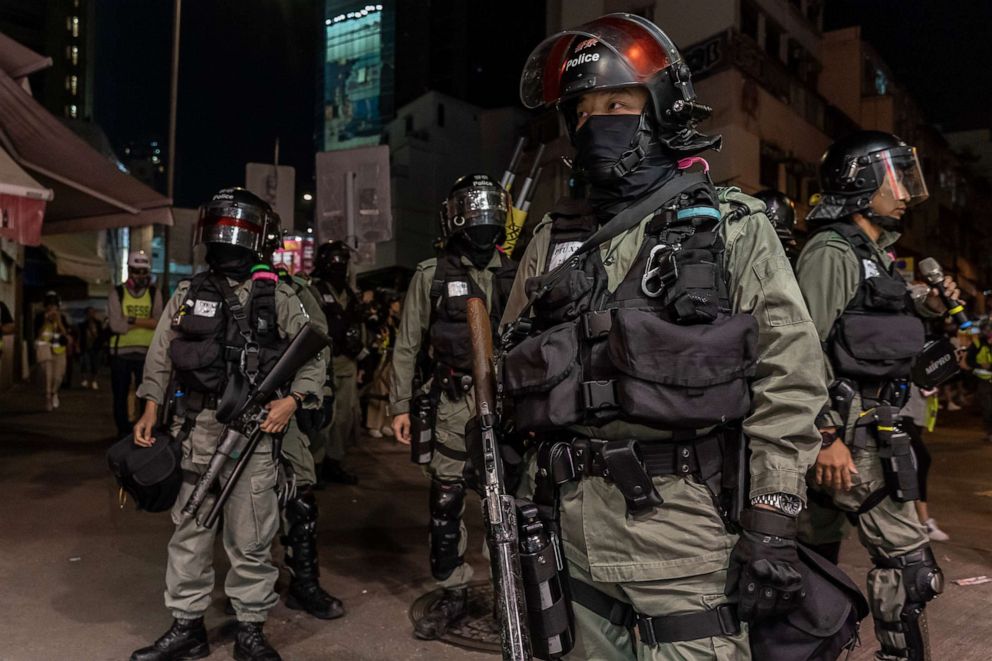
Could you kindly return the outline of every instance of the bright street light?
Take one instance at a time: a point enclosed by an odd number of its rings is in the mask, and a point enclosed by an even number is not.
[[[312,201],[313,197],[311,193],[304,193],[303,196],[303,200],[308,202]]]

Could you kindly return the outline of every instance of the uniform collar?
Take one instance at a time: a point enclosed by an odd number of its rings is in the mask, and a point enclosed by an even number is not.
[[[493,254],[489,262],[484,269],[494,271],[502,266],[501,254],[499,249],[494,249]],[[467,256],[462,255],[458,258],[460,264],[474,270],[478,270]]]

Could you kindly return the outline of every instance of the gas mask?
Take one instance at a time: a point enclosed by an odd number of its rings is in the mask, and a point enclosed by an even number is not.
[[[247,280],[251,274],[251,268],[256,262],[254,252],[243,247],[218,243],[208,243],[205,258],[212,272],[240,282]]]

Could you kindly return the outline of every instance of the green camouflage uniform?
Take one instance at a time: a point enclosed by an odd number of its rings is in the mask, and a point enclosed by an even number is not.
[[[652,478],[665,504],[642,516],[628,518],[622,492],[602,478],[592,477],[566,484],[561,491],[561,522],[564,547],[571,575],[651,616],[686,614],[714,609],[727,602],[725,591],[729,557],[737,538],[727,532],[706,486],[692,479],[666,475]],[[805,473],[815,458],[820,438],[813,422],[827,396],[819,358],[819,344],[787,258],[760,201],[732,189],[720,189],[722,216],[731,212],[730,202],[747,205],[750,214],[721,226],[720,233],[725,245],[724,267],[734,312],[750,312],[759,324],[759,357],[752,383],[752,411],[742,424],[751,446],[750,497],[779,492],[805,498]],[[577,644],[569,659],[750,659],[746,627],[737,635],[648,646],[632,639],[627,629],[612,624],[576,603]],[[550,220],[544,218],[523,256],[502,324],[512,323],[526,303],[525,280],[543,273],[550,241]],[[650,215],[637,226],[600,247],[610,292],[624,279],[640,248]],[[600,439],[666,440],[672,436],[668,431],[617,421],[600,428],[575,428],[576,433]]]
[[[821,341],[825,342],[836,320],[854,297],[861,278],[859,259],[850,244],[836,232],[824,231],[814,235],[803,249],[797,265],[797,278]],[[919,522],[913,502],[898,502],[887,496],[879,504],[857,518],[858,538],[872,557],[891,558],[909,553],[928,544],[926,530]],[[878,639],[893,648],[905,648],[903,634],[879,627],[879,621],[898,623],[905,597],[900,570],[874,567],[868,574],[868,591]],[[823,488],[837,508],[845,512],[856,512],[868,496],[884,486],[883,469],[876,442],[871,438],[866,449],[852,455],[859,474],[852,474],[853,489],[847,492]],[[817,527],[811,531],[807,518],[804,536],[815,544],[838,540],[843,521],[822,511],[813,513]],[[861,397],[856,395],[846,422],[837,411],[830,411],[830,423],[845,431],[845,438],[852,439],[854,423],[862,412]],[[884,251],[900,237],[897,233],[884,231],[873,247],[875,260],[887,269],[893,259]],[[917,311],[923,316],[934,316],[924,306],[918,304]],[[833,378],[829,361],[824,353],[823,359],[829,379]],[[898,658],[882,655],[883,660]],[[819,488],[810,480],[810,488]]]
[[[262,622],[278,600],[274,588],[279,572],[271,560],[271,546],[279,526],[279,510],[276,491],[277,466],[272,455],[272,439],[267,434],[263,437],[225,507],[220,525],[208,530],[180,514],[191,493],[196,478],[205,471],[223,429],[212,410],[204,410],[197,415],[193,429],[182,445],[182,467],[188,478],[183,484],[171,515],[176,527],[168,546],[165,603],[175,618],[190,619],[201,617],[209,605],[214,584],[213,554],[215,538],[219,527],[231,567],[225,581],[225,592],[231,599],[239,620]],[[159,322],[146,358],[143,379],[137,395],[155,402],[161,406],[165,403],[171,366],[168,348],[177,334],[170,326],[191,284],[184,280],[170,299]],[[282,336],[292,338],[309,320],[292,288],[281,283],[276,287],[275,300],[279,328]],[[319,394],[324,380],[324,357],[323,352],[297,372],[291,390],[303,394]],[[240,283],[228,280],[243,305],[248,299],[252,281]],[[208,497],[201,507],[204,513],[212,507],[213,495]],[[177,434],[182,421],[176,420],[172,431]]]
[[[393,416],[409,412],[416,361],[429,325],[431,307],[430,291],[438,260],[431,258],[420,263],[411,281],[402,309],[402,316],[392,356],[392,386],[390,392],[390,412]],[[429,476],[443,482],[462,481],[466,455],[465,438],[465,425],[475,414],[474,391],[469,391],[458,401],[452,401],[443,392],[437,407],[435,429],[435,449],[431,462],[425,469]],[[496,251],[486,269],[478,270],[463,256],[462,261],[472,279],[486,295],[487,305],[491,302],[493,288],[493,270],[502,266],[499,255]],[[446,580],[437,582],[441,587],[454,588],[466,585],[474,575],[470,564],[462,563]],[[459,555],[463,557],[467,544],[467,531],[462,520],[460,527]]]

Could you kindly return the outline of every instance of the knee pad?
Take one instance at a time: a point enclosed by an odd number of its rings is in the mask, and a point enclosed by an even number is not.
[[[875,558],[874,563],[878,568],[898,569],[902,576],[907,605],[917,605],[921,607],[931,600],[943,591],[944,583],[943,576],[931,549],[928,545],[909,553],[891,558]]]
[[[430,493],[430,561],[432,574],[436,580],[446,580],[463,561],[459,553],[461,514],[465,493],[465,485],[461,482],[444,482],[433,480]]]
[[[314,494],[310,491],[306,491],[298,493],[296,497],[288,501],[286,505],[286,516],[288,524],[291,528],[311,524],[315,526],[318,516],[319,511]]]

